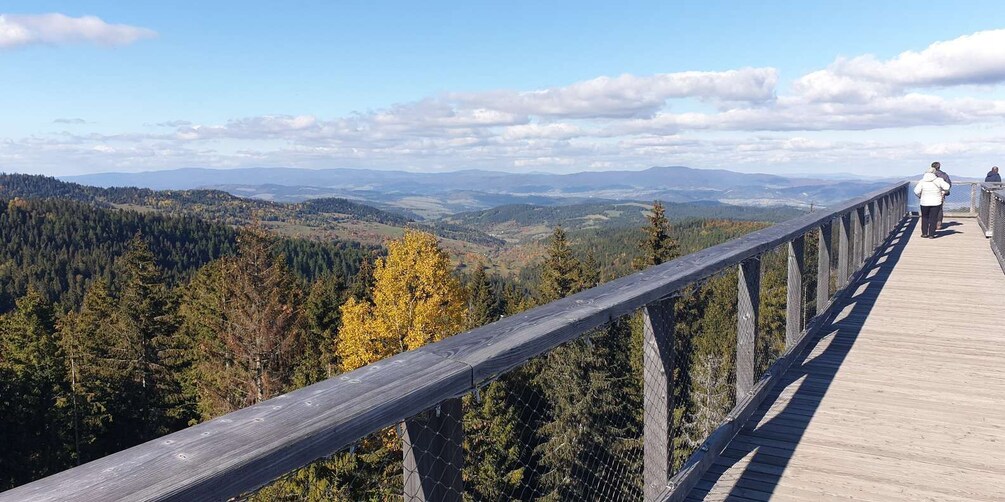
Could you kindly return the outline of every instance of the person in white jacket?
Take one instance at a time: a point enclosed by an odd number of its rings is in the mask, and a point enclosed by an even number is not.
[[[936,175],[934,167],[926,171],[921,180],[915,187],[914,192],[920,198],[920,202],[922,221],[922,237],[927,238],[934,238],[938,219],[938,214],[941,210],[945,193],[951,189],[950,185]]]

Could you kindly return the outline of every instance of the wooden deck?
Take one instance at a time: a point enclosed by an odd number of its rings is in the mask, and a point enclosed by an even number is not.
[[[918,222],[912,220],[837,316],[793,367],[690,495],[689,500],[936,500],[940,501],[1005,500],[1005,276],[975,220],[949,221],[937,239],[921,239]]]

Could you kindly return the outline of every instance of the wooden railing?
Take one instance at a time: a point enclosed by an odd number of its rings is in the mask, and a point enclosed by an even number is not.
[[[462,500],[460,396],[474,391],[532,359],[625,315],[641,309],[644,320],[644,461],[641,492],[647,500],[681,500],[757,407],[809,338],[805,334],[829,315],[836,298],[852,283],[879,246],[898,228],[908,208],[908,182],[903,182],[831,208],[802,216],[443,340],[148,442],[0,494],[0,501],[189,500],[223,500],[255,490],[280,476],[333,453],[381,429],[400,424],[406,473],[401,489],[407,500]],[[677,472],[672,472],[672,432],[666,416],[673,407],[673,299],[678,290],[734,268],[738,268],[735,407]],[[784,352],[764,374],[755,374],[754,356],[758,333],[761,256],[781,246],[788,248],[788,310]],[[800,314],[805,239],[809,233],[818,239],[816,316],[805,322]],[[437,423],[435,435],[413,426],[417,415]],[[830,294],[832,274],[839,291]],[[837,243],[831,242],[836,225]]]

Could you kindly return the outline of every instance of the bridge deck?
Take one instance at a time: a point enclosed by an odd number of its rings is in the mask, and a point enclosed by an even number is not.
[[[801,361],[797,361],[747,425],[692,492],[688,500],[1005,500],[1005,277],[976,221],[967,219],[949,223],[937,239],[920,239],[920,225],[911,220],[904,235],[895,240],[831,325],[823,329]]]

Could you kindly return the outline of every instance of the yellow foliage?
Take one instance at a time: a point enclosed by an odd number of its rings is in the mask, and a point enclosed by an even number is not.
[[[422,346],[454,334],[463,329],[465,309],[464,291],[458,279],[451,272],[450,256],[439,248],[436,238],[430,234],[408,229],[402,238],[389,242],[387,256],[377,261],[374,274],[373,304],[351,299],[341,307],[342,323],[337,350],[343,362],[343,371],[349,371],[392,355]]]

